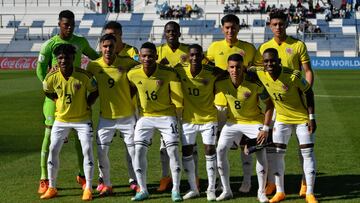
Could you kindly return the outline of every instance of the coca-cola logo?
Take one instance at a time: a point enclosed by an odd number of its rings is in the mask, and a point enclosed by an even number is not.
[[[37,58],[35,57],[0,57],[0,68],[3,69],[36,69],[37,62]]]

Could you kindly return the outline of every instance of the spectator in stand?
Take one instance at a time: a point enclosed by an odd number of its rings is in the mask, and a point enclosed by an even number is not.
[[[201,13],[200,9],[197,4],[195,4],[193,9],[192,10],[193,13],[197,14],[198,18],[201,14]]]
[[[127,8],[127,12],[131,12],[131,8],[132,10],[131,6],[132,4],[131,0],[125,0],[126,8]]]
[[[302,8],[303,7],[301,1],[298,1],[297,6],[297,8]]]
[[[346,10],[344,9],[340,9],[339,12],[339,17],[341,18],[345,18],[346,16]]]
[[[295,5],[291,3],[289,7],[289,11],[290,13],[294,13],[296,10],[296,9]]]
[[[189,18],[191,17],[192,9],[191,5],[187,4],[185,6],[185,16]]]
[[[112,0],[109,0],[108,3],[108,10],[111,14],[113,11],[113,4]]]
[[[241,28],[248,28],[249,27],[247,23],[246,24],[245,19],[242,19],[242,21],[240,27]]]
[[[356,0],[355,7],[355,11],[359,11],[360,1],[360,0]]]
[[[320,5],[318,1],[317,4],[315,6],[315,13],[322,13],[324,10]]]
[[[266,13],[270,13],[271,12],[271,8],[269,4],[266,9]]]
[[[279,10],[281,11],[285,11],[285,9],[283,5],[284,4],[280,4]]]
[[[328,8],[326,8],[324,12],[325,16],[325,20],[327,21],[331,21],[333,17],[332,18],[332,13],[330,9]]]
[[[314,33],[319,34],[322,32],[319,26],[317,25],[314,30]]]
[[[353,8],[353,0],[347,0],[346,3],[346,11],[351,12]]]
[[[227,3],[224,7],[224,12],[225,14],[230,13],[230,7]]]
[[[261,0],[261,1],[259,5],[260,11],[261,13],[265,13],[266,9],[266,1],[265,0]]]

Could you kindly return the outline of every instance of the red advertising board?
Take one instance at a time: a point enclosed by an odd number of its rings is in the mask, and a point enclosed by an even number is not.
[[[36,69],[37,63],[37,57],[0,57],[0,70],[2,69],[6,69],[25,70]],[[82,59],[82,63],[81,68],[85,68],[89,61],[90,60],[86,57],[83,57]]]

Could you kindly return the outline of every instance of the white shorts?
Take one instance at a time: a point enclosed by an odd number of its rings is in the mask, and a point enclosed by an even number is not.
[[[202,136],[202,138],[203,144],[208,145],[215,145],[216,143],[217,123],[198,124],[184,123],[182,125],[183,134],[182,132],[182,144],[183,146],[190,145],[194,145],[196,142],[196,138],[198,131]]]
[[[67,137],[70,131],[73,129],[77,131],[78,138],[79,140],[90,141],[92,140],[93,134],[92,124],[90,120],[89,121],[79,122],[62,122],[55,120],[51,132],[51,143],[53,139],[54,140],[65,140]]]
[[[97,144],[104,145],[110,145],[114,136],[116,132],[116,130],[119,130],[122,135],[123,135],[125,144],[128,145],[133,145],[134,143],[134,138],[135,118],[134,116],[130,116],[128,117],[116,119],[107,119],[100,117],[99,120],[98,128],[97,133]]]
[[[224,126],[220,134],[220,137],[218,141],[218,145],[225,145],[230,147],[234,141],[238,146],[240,143],[241,139],[245,134],[248,138],[252,139],[256,139],[258,135],[259,132],[263,126],[262,124],[236,124],[228,122],[224,125]]]
[[[309,144],[314,144],[315,140],[315,134],[311,134],[308,129],[308,125],[307,123],[301,124],[286,124],[276,121],[274,125],[273,132],[273,141],[274,143],[285,144],[287,145],[291,136],[292,131],[296,129],[296,134],[300,145]]]
[[[160,117],[140,117],[136,124],[134,136],[134,143],[137,144],[141,144],[147,146],[151,143],[150,141],[152,138],[155,129],[159,130],[166,147],[179,144],[179,137],[177,125],[177,120],[175,116],[162,116]]]

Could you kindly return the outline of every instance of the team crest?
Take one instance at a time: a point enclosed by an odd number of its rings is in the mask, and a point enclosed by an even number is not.
[[[245,55],[245,51],[244,50],[240,50],[239,53],[243,58]]]
[[[75,85],[74,83],[74,88],[75,90],[79,90],[81,88],[81,84],[80,83],[76,83]]]
[[[164,81],[162,80],[156,80],[156,85],[158,86],[162,86],[164,83]]]
[[[290,55],[293,53],[293,49],[291,48],[286,48],[286,53]]]
[[[288,89],[288,85],[287,87],[284,83],[282,86],[282,88],[283,90],[288,91],[289,87]]]
[[[204,85],[207,85],[209,83],[209,79],[206,79],[206,78],[201,81]]]
[[[244,98],[247,99],[251,96],[251,92],[248,92],[248,91],[244,93]]]

